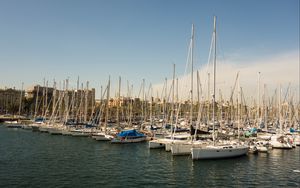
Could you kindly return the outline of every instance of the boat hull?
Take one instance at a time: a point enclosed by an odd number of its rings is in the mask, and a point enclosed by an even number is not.
[[[110,141],[114,138],[112,136],[103,134],[104,135],[93,135],[92,138],[98,141]]]
[[[57,128],[52,128],[47,131],[52,135],[62,135],[62,130]]]
[[[123,138],[125,139],[119,138],[115,138],[111,140],[111,143],[121,144],[126,143],[134,143],[146,141],[146,136],[142,136],[144,137],[130,138]]]
[[[155,149],[164,148],[165,146],[166,145],[162,142],[158,140],[153,140],[149,141],[148,145],[149,143],[148,147],[151,149]]]
[[[189,155],[191,154],[191,150],[193,145],[191,144],[178,144],[175,143],[171,144],[171,151],[172,155]]]
[[[201,147],[193,148],[191,149],[192,157],[193,160],[200,159],[211,159],[230,158],[237,157],[239,156],[246,155],[249,149],[249,147],[247,146],[239,146],[227,147],[221,146],[223,147]]]
[[[16,124],[10,123],[12,124],[6,124],[6,127],[9,128],[22,128],[22,125]]]
[[[71,135],[75,137],[87,137],[91,134],[90,133],[82,132],[72,132],[71,130]]]

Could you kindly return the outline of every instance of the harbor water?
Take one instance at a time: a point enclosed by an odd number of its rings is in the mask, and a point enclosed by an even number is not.
[[[190,156],[172,156],[170,153],[160,149],[149,149],[147,142],[141,143],[119,145],[96,141],[90,138],[81,138],[69,136],[58,136],[37,132],[32,132],[27,130],[6,128],[4,125],[0,125],[0,187],[114,187],[300,187],[300,147],[290,150],[272,150],[268,153],[260,153],[256,155],[251,154],[241,157],[231,159],[211,160],[201,160],[193,161]]]

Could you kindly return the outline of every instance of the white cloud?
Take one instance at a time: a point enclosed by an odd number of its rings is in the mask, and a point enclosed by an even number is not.
[[[284,93],[290,82],[292,94],[298,102],[299,72],[299,51],[294,51],[289,53],[277,54],[270,57],[259,58],[255,60],[249,60],[241,56],[234,55],[225,60],[219,61],[217,63],[217,81],[216,97],[219,98],[219,88],[221,91],[223,98],[227,99],[230,95],[235,79],[237,72],[239,72],[240,81],[240,85],[243,89],[246,98],[257,98],[258,78],[258,72],[261,72],[261,92],[263,89],[263,85],[266,84],[267,88],[267,95],[272,96],[275,89],[281,84]],[[189,75],[179,77],[179,92],[180,98],[184,100],[189,96],[190,84],[190,75]],[[212,94],[212,66],[206,67],[199,68],[200,77],[202,84],[205,99],[207,96],[207,73],[210,72],[211,76],[211,92]],[[161,92],[163,84],[154,84],[154,90]],[[194,74],[194,96],[196,96],[196,74]],[[168,85],[171,86],[171,80],[168,80]]]

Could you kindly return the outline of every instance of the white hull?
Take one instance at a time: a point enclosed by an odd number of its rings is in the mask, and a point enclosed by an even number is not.
[[[93,135],[92,138],[98,141],[109,141],[113,139],[113,136],[104,134],[96,134],[98,135]]]
[[[149,142],[149,146],[147,146],[151,149],[164,148],[165,146],[166,145],[159,140],[152,140],[150,141]]]
[[[71,135],[75,137],[87,137],[91,134],[87,132],[83,132],[75,131],[77,132],[71,131]]]
[[[268,133],[258,133],[257,135],[257,139],[264,140],[270,140],[272,136],[272,134]]]
[[[185,143],[180,144],[178,143],[174,143],[172,144],[171,145],[171,151],[172,155],[190,155],[191,153],[191,148],[194,146],[191,144],[187,144],[189,143],[183,144]]]
[[[250,145],[249,148],[248,153],[257,154],[258,152],[258,150],[256,146],[254,145]]]
[[[49,128],[48,131],[51,135],[62,135],[62,129],[56,128]]]
[[[122,143],[120,144],[125,143],[133,143],[142,142],[146,140],[146,136],[142,137],[134,138],[124,138],[126,139],[115,138],[111,140],[111,143]]]
[[[209,143],[205,141],[192,141],[194,142],[188,141],[174,141],[176,142],[172,142],[171,147],[171,151],[172,155],[190,155],[191,153],[191,149],[194,147],[198,147],[206,145],[210,144]]]
[[[71,136],[72,135],[70,131],[65,129],[63,130],[62,131],[62,135],[67,136]]]
[[[249,149],[249,147],[247,146],[235,146],[230,145],[226,146],[212,146],[200,147],[196,147],[191,149],[192,157],[193,160],[198,159],[211,159],[226,158],[230,158],[246,155]]]
[[[48,128],[49,127],[39,127],[39,131],[41,132],[45,132],[45,133],[49,131]]]
[[[165,138],[159,138],[161,139],[153,140],[149,141],[149,148],[152,149],[157,148],[161,148],[165,147],[165,151],[171,151],[171,143],[175,143],[180,142],[178,143],[183,143],[187,142],[187,141],[190,137],[190,135],[188,134],[175,134],[172,140],[172,136],[171,135]]]
[[[170,152],[171,150],[171,143],[169,142],[167,143],[165,143],[165,151]]]
[[[292,149],[293,148],[292,145],[291,145],[288,143],[273,142],[271,144],[273,149]]]
[[[265,153],[269,152],[268,151],[268,148],[265,146],[256,146],[258,152]]]
[[[74,129],[76,130],[71,130],[70,132],[72,136],[77,137],[87,137],[92,135],[92,131],[89,129]]]
[[[277,135],[273,135],[271,138],[270,145],[271,143],[272,148],[277,149],[292,149],[293,147],[291,143],[289,142],[289,138],[282,134],[275,134]]]
[[[14,120],[16,121],[4,121],[5,124],[18,124],[18,121]]]

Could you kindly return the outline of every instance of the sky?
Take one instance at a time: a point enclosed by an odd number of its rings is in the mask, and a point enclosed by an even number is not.
[[[225,88],[224,95],[230,95],[228,88],[232,87],[237,72],[240,71],[240,84],[248,91],[248,96],[255,96],[258,72],[261,72],[262,85],[266,84],[270,92],[281,83],[285,88],[290,82],[294,92],[298,93],[299,76],[299,0],[191,0],[187,1],[181,0],[25,0],[0,0],[0,63],[1,67],[0,80],[0,88],[11,87],[20,88],[24,81],[24,89],[36,84],[43,85],[44,79],[49,81],[49,85],[53,85],[54,78],[58,83],[68,78],[70,82],[70,88],[75,88],[78,75],[84,85],[89,80],[89,87],[96,88],[98,99],[100,95],[100,87],[106,85],[110,75],[113,91],[117,89],[119,75],[122,80],[121,90],[123,94],[128,93],[126,85],[133,85],[135,95],[138,95],[143,78],[148,88],[151,83],[157,90],[164,82],[165,78],[172,79],[173,65],[176,64],[176,77],[184,77],[191,34],[191,25],[195,26],[194,68],[202,72],[201,76],[203,83],[207,74],[207,66],[213,29],[213,16],[217,16],[217,53],[218,65],[217,88]]]

